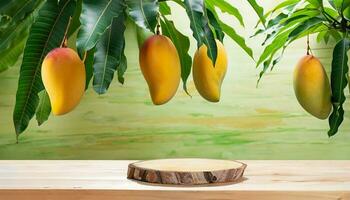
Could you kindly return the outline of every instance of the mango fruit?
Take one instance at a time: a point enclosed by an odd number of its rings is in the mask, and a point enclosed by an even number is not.
[[[294,90],[298,101],[303,108],[312,115],[320,119],[324,119],[328,118],[332,108],[331,97],[331,89],[329,80],[327,75],[321,62],[315,57],[311,55],[306,55],[300,60],[295,69],[294,74]]]
[[[139,59],[141,70],[146,81],[148,85],[151,98],[154,105],[161,105],[167,103],[175,94],[178,88],[180,82],[181,74],[181,69],[179,56],[177,51],[173,43],[168,37],[160,35],[153,35],[146,40],[143,44],[140,50]]]
[[[49,52],[45,58],[43,62],[41,71],[43,84],[47,92],[51,103],[52,111],[53,115],[62,115],[69,112],[75,108],[79,103],[84,93],[86,80],[85,66],[81,59],[75,51],[69,48],[56,48]]]
[[[207,52],[207,47],[203,44],[196,52],[194,57],[193,66],[193,79],[197,90],[202,97],[207,100],[211,102],[219,102],[221,90],[221,86],[227,70],[227,56],[226,51],[222,43],[218,40],[216,40],[217,48],[217,59],[215,63],[215,68],[213,65],[212,60],[208,57]]]

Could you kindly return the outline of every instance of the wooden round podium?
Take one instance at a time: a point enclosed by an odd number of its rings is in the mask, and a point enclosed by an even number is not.
[[[238,182],[242,179],[244,171],[247,165],[237,161],[210,159],[202,159],[185,158],[181,159],[165,159],[142,161],[129,164],[128,169],[128,179],[139,181],[146,183],[155,184],[178,185],[187,186],[221,184],[226,184]]]

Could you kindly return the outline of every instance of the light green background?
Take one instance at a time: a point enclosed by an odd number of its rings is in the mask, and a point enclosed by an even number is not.
[[[34,119],[27,130],[20,138],[19,144],[15,144],[15,135],[12,120],[12,112],[14,106],[20,60],[17,65],[0,76],[0,159],[140,159],[182,157],[203,157],[233,159],[350,159],[350,101],[345,102],[346,113],[344,122],[338,135],[330,139],[327,137],[328,122],[313,118],[300,107],[293,93],[292,80],[293,68],[298,59],[305,54],[305,40],[297,41],[287,50],[282,61],[273,72],[267,74],[258,88],[255,87],[258,73],[253,61],[229,38],[224,39],[229,57],[229,69],[223,84],[221,102],[215,104],[207,102],[196,93],[191,77],[188,84],[192,99],[179,88],[177,95],[165,106],[152,106],[147,86],[138,67],[138,52],[134,31],[130,27],[127,31],[127,45],[128,69],[125,77],[127,82],[123,86],[114,81],[106,95],[99,96],[90,88],[77,108],[67,115],[60,117],[50,116],[50,120],[39,128]],[[247,38],[253,33],[252,29],[257,19],[252,10],[244,0],[232,0],[231,2],[238,7],[243,14],[246,22],[246,29],[241,28],[232,17],[222,14],[225,20]],[[171,4],[176,26],[188,36],[192,34],[184,11],[176,5]],[[331,51],[325,45],[312,43],[313,53],[320,57],[326,68],[330,65]],[[257,58],[262,49],[260,45],[262,38],[248,39],[248,44],[252,47]],[[273,0],[260,1],[267,9],[277,2]],[[191,54],[197,45],[192,40]]]

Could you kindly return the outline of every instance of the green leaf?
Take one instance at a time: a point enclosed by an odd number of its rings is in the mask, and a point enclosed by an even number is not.
[[[23,38],[19,40],[18,39],[17,44],[15,44],[11,45],[11,49],[10,49],[3,51],[0,52],[0,72],[2,72],[4,71],[15,64],[19,58],[23,51],[25,44],[27,36],[27,35],[25,32],[22,36],[20,35],[19,34],[18,38]]]
[[[307,0],[307,2],[308,2],[313,5],[313,6],[317,8],[322,7],[323,7],[323,1],[321,0]]]
[[[213,32],[211,31],[207,17],[205,15],[204,5],[203,0],[184,0],[184,5],[186,9],[187,14],[190,20],[190,26],[192,30],[194,38],[196,39],[198,49],[201,45],[205,44],[208,50],[207,51],[208,56],[212,61],[214,67],[217,57],[217,48],[215,38]]]
[[[278,29],[278,33],[274,34],[274,36],[270,38],[272,39],[272,40],[270,44],[266,46],[262,54],[261,54],[256,66],[258,67],[261,64],[267,59],[272,59],[270,56],[275,54],[275,52],[282,48],[284,46],[288,39],[288,35],[297,27],[297,25],[301,23],[307,19],[301,18],[302,19],[293,20],[289,23]]]
[[[336,19],[338,19],[340,17],[338,12],[337,11],[333,9],[328,7],[324,7],[323,10],[324,12]]]
[[[266,46],[258,61],[256,66],[258,67],[261,64],[270,56],[275,54],[275,52],[282,48],[287,41],[288,40],[288,36],[293,30],[294,29],[290,29],[278,35],[277,36],[268,46]]]
[[[323,32],[319,32],[317,36],[316,41],[319,43],[323,41],[324,41],[325,44],[327,44],[329,40],[329,32],[327,31],[321,31]]]
[[[346,18],[349,22],[350,18],[350,6],[345,8],[343,14],[345,19]]]
[[[96,49],[96,47],[95,47],[90,50],[86,52],[86,55],[84,63],[85,67],[86,77],[86,88],[84,89],[88,89],[89,85],[93,75],[93,68],[94,60],[94,56]]]
[[[159,2],[159,12],[163,15],[171,15],[171,8],[167,5],[166,1],[162,1],[164,2]]]
[[[13,11],[7,11],[11,16],[11,21],[10,25],[6,26],[6,28],[0,28],[0,72],[1,72],[14,65],[23,51],[27,37],[28,37],[29,29],[38,13],[39,10],[42,5],[41,1],[37,1],[34,5],[31,1],[28,1],[21,6],[17,8]],[[7,10],[2,10],[5,12]]]
[[[38,94],[43,88],[41,77],[41,64],[48,52],[55,48],[60,46],[64,38],[65,31],[67,28],[70,18],[73,14],[75,7],[75,0],[61,0],[57,6],[57,0],[48,0],[41,9],[37,18],[31,29],[24,52],[22,66],[21,64],[20,74],[16,98],[16,102],[13,116],[14,124],[17,136],[23,132],[27,127],[37,108],[39,100]]]
[[[22,0],[18,1],[11,1],[2,7],[0,11],[0,15],[4,15],[9,17],[8,26],[15,26],[25,19],[44,1],[42,0]],[[0,28],[0,33],[2,32]],[[8,28],[10,27],[5,27]]]
[[[223,42],[224,36],[225,36],[221,28],[219,23],[218,22],[218,21],[213,13],[210,9],[207,9],[207,14],[209,21],[210,25],[214,28],[216,37],[219,41]]]
[[[336,43],[340,41],[342,38],[342,37],[341,33],[336,30],[331,29],[330,31],[329,29],[330,36],[332,36],[332,37]]]
[[[112,26],[108,28],[106,32],[102,36],[100,40],[97,44],[96,49],[94,60],[93,85],[94,90],[99,94],[104,94],[108,90],[109,86],[113,80],[114,74],[121,60],[121,57],[123,53],[125,41],[124,37],[125,25],[125,18],[123,13],[118,17],[113,19]]]
[[[39,104],[36,111],[36,119],[38,123],[39,126],[43,124],[46,120],[47,121],[51,112],[51,106],[49,97],[46,91],[44,90],[38,94],[39,96]]]
[[[268,21],[266,29],[268,30],[270,28],[274,27],[274,26],[279,24],[281,21],[282,20],[288,17],[289,17],[289,15],[284,13],[281,13],[274,18]]]
[[[250,47],[248,47],[246,43],[244,38],[238,34],[237,33],[232,27],[228,25],[221,21],[217,13],[213,7],[209,5],[209,9],[215,18],[218,24],[218,28],[222,30],[223,34],[222,32],[223,35],[226,34],[240,46],[250,57],[254,59],[253,54],[253,53]],[[222,33],[216,33],[220,35]],[[208,16],[210,19],[209,15]],[[220,31],[219,29],[218,31]]]
[[[350,18],[350,0],[343,0],[342,4],[342,8],[341,12],[342,12],[344,17],[349,20]]]
[[[67,33],[67,36],[70,37],[79,29],[81,25],[80,21],[80,17],[82,9],[82,1],[84,0],[77,0],[77,3],[75,11],[70,23],[70,26]]]
[[[314,20],[310,21],[309,17],[292,20],[286,24],[282,24],[280,28],[278,29],[278,33],[273,36],[273,39],[270,44],[266,46],[257,63],[257,68],[260,64],[264,63],[264,68],[259,79],[261,79],[261,77],[269,67],[272,61],[273,66],[277,64],[283,55],[284,51],[289,44],[296,39],[297,39],[311,33],[323,31],[318,28],[323,28],[324,25],[315,23],[313,25]],[[281,49],[281,55],[276,59],[274,59],[274,55]]]
[[[300,21],[304,21],[313,17],[319,16],[320,14],[321,13],[317,10],[313,9],[301,9],[297,11],[296,11],[290,15],[288,17],[281,20],[278,25],[281,27],[284,27],[290,24],[296,24],[292,22],[295,22],[296,20]],[[298,20],[300,19],[305,19],[303,20]]]
[[[235,17],[240,23],[244,28],[244,25],[245,27],[243,18],[242,16],[238,9],[234,7],[229,3],[224,0],[205,0],[205,5],[213,11],[215,11],[215,7],[219,8],[223,13],[227,13]]]
[[[300,21],[300,19],[305,19],[305,20],[309,18],[314,17],[320,14],[318,10],[312,9],[301,9],[294,12],[293,13],[294,7],[297,5],[292,5],[291,12],[289,9],[285,14],[284,10],[279,14],[275,17],[269,20],[265,29],[258,29],[254,35],[251,37],[258,35],[258,34],[267,33],[271,35],[270,31],[277,33],[280,29],[290,25],[291,24],[293,25],[296,20]]]
[[[124,84],[125,80],[124,78],[124,74],[127,68],[127,59],[124,53],[124,51],[121,57],[121,60],[117,68],[118,74],[118,79],[119,83]]]
[[[262,7],[257,4],[255,0],[247,0],[254,10],[258,16],[260,20],[264,26],[265,28],[265,24],[266,20],[264,15],[264,11]]]
[[[329,4],[334,8],[337,9],[337,7],[334,2],[334,0],[328,0]]]
[[[265,17],[266,17],[277,11],[281,10],[282,9],[286,9],[284,8],[291,7],[292,5],[293,9],[295,9],[293,8],[297,5],[295,4],[301,3],[303,3],[299,1],[301,0],[287,0],[283,1],[276,6],[272,9],[268,11],[265,15]]]
[[[77,45],[78,51],[81,56],[87,51],[93,48],[96,44],[102,35],[111,24],[113,18],[118,17],[120,13],[122,13],[125,8],[124,6],[124,2],[120,0],[83,0],[81,15],[80,17],[81,27],[79,31],[77,41]]]
[[[273,13],[282,9],[281,13],[284,13],[286,9],[287,13],[291,13],[295,11],[295,10],[299,5],[303,3],[302,1],[298,0],[286,0],[284,1],[283,1],[275,7],[267,12],[264,16],[265,19],[269,16],[273,14]],[[261,22],[261,20],[259,20],[255,27],[256,28]]]
[[[333,105],[333,109],[332,113],[329,118],[329,123],[330,129],[328,133],[330,137],[336,134],[340,125],[342,124],[344,116],[344,112],[343,105],[346,99],[344,91],[348,83],[347,74],[349,70],[348,65],[348,57],[347,53],[350,48],[350,43],[349,39],[345,38],[338,42],[333,51],[333,55],[331,75],[332,100]]]
[[[187,88],[187,80],[190,74],[191,70],[192,63],[192,59],[188,52],[190,47],[190,43],[189,38],[184,35],[177,30],[173,22],[168,20],[167,18],[163,17],[163,20],[161,20],[161,25],[163,34],[171,39],[175,46],[179,55],[181,66],[181,76],[183,83],[183,88],[187,94],[189,94]]]
[[[292,41],[297,38],[300,34],[310,29],[316,27],[314,26],[322,25],[322,21],[323,23],[324,19],[318,17],[314,17],[307,20],[302,23],[289,34],[288,39],[288,40]]]
[[[324,43],[327,44],[328,44],[329,40],[332,39],[337,43],[341,40],[342,40],[342,34],[335,30],[326,30],[321,32],[320,32],[317,37],[317,42],[320,42],[323,38]]]
[[[220,21],[219,22],[221,27],[224,33],[237,43],[250,57],[254,59],[252,49],[249,47],[247,45],[244,38],[238,34],[236,32],[233,28],[226,24]]]
[[[257,86],[258,86],[263,76],[270,67],[270,70],[271,72],[276,65],[282,58],[285,50],[287,46],[285,44],[280,51],[279,55],[278,57],[274,59],[275,54],[277,53],[279,49],[276,50],[271,53],[268,59],[266,59],[263,63],[263,68],[259,74],[259,77],[257,81]]]
[[[332,7],[336,9],[339,13],[342,13],[346,7],[348,7],[350,4],[350,0],[328,0]]]
[[[155,31],[155,27],[157,23],[157,19],[159,8],[158,1],[156,0],[126,0],[126,3],[128,7],[128,11],[129,15],[133,20],[135,24],[142,28],[147,29],[154,33]]]

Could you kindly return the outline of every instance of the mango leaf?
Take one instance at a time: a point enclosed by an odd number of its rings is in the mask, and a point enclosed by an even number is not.
[[[267,25],[266,30],[270,29],[276,25],[280,25],[278,24],[284,19],[288,17],[289,17],[289,15],[282,12],[282,13],[279,14],[274,18],[268,21]]]
[[[161,25],[163,34],[171,39],[175,46],[179,55],[181,66],[181,76],[183,83],[183,88],[186,93],[189,94],[187,88],[187,80],[190,74],[191,70],[192,63],[192,59],[188,52],[190,47],[190,43],[189,38],[184,35],[177,30],[173,22],[168,20],[167,18],[163,16],[163,20],[161,20]]]
[[[102,36],[100,41],[97,43],[96,47],[95,58],[94,56],[93,86],[94,90],[99,94],[104,94],[108,90],[109,86],[113,79],[115,71],[116,71],[119,64],[121,60],[121,56],[124,49],[125,39],[124,40],[125,22],[125,18],[123,13],[116,18],[113,19],[112,24]]]
[[[3,27],[9,28],[8,26],[15,26],[18,24],[33,12],[43,1],[41,0],[18,0],[13,2],[9,1],[5,6],[4,4],[0,11],[0,15],[8,16],[9,21],[8,21],[7,27],[3,25],[2,23]],[[0,28],[0,33],[2,32]]]
[[[27,26],[31,23],[32,23],[32,19],[28,17],[28,22],[22,23],[22,24],[18,26],[7,35],[0,42],[0,46],[5,45],[7,46],[3,48],[0,51],[0,72],[4,71],[15,64],[17,61],[19,57],[23,52],[23,51],[28,34],[28,30],[29,30]]]
[[[227,13],[235,17],[244,28],[244,25],[245,27],[243,18],[242,16],[238,9],[234,7],[229,3],[224,0],[205,0],[205,5],[211,9],[211,10],[215,10],[215,7],[219,8],[223,13]]]
[[[346,7],[348,7],[350,5],[350,1],[348,0],[328,0],[332,7],[336,9],[339,13],[342,13]]]
[[[322,7],[323,7],[323,0],[307,0],[307,2],[308,2],[313,5],[313,6],[317,8]]]
[[[297,39],[316,33],[321,32],[328,29],[328,27],[322,24],[323,25],[317,25],[313,26],[306,30],[300,33],[294,37],[292,38],[287,39],[287,41],[282,45],[284,46],[280,46],[272,51],[268,60],[265,60],[264,65],[267,64],[268,64],[268,68],[272,61],[271,70],[271,71],[273,70],[275,66],[281,59],[282,58],[286,48],[287,48],[290,43]],[[280,51],[279,56],[276,58],[274,58],[274,54],[278,51]],[[261,74],[259,79],[261,79],[261,77],[264,73],[265,71],[263,70]],[[291,29],[288,31],[295,30],[295,27]],[[271,44],[273,45],[275,41],[272,43]]]
[[[84,63],[85,67],[86,77],[86,88],[84,89],[88,89],[89,85],[93,75],[93,68],[94,60],[94,56],[96,49],[96,47],[93,48],[86,52],[86,55]]]
[[[203,0],[184,0],[184,5],[188,16],[190,20],[190,26],[192,30],[194,38],[196,39],[198,49],[201,45],[205,44],[206,45],[208,50],[207,51],[208,56],[212,61],[214,67],[217,57],[217,48],[215,38],[213,32],[211,31],[207,17],[205,15],[205,9]]]
[[[300,18],[305,17],[317,15],[319,14],[319,11],[315,10],[316,9],[311,10],[305,9],[301,9],[297,11],[294,12],[294,10],[297,5],[298,4],[293,4],[282,10],[280,14],[273,18],[268,21],[266,27],[263,29],[258,29],[255,34],[251,37],[264,33],[275,32],[279,29],[279,27],[287,25],[288,23]]]
[[[232,27],[226,24],[221,21],[219,21],[221,27],[224,33],[237,43],[252,59],[254,59],[253,54],[253,53],[252,49],[248,46],[247,45],[244,38],[238,34],[236,32]]]
[[[135,24],[142,28],[147,29],[154,33],[155,31],[155,27],[157,23],[157,19],[159,8],[158,1],[156,0],[125,0],[128,7],[128,11],[129,15],[133,20]]]
[[[16,97],[16,102],[13,115],[13,119],[17,138],[27,127],[37,108],[39,100],[38,94],[43,88],[41,77],[41,64],[48,52],[55,48],[60,46],[64,38],[65,31],[67,28],[70,18],[73,14],[75,7],[75,0],[60,0],[58,5],[56,0],[47,0],[39,12],[39,14],[31,28],[24,52],[23,59],[20,71],[20,75]]]
[[[329,36],[330,36],[328,31],[321,31],[323,32],[319,32],[317,36],[316,41],[319,43],[323,41],[326,45],[327,44],[329,40]]]
[[[232,27],[228,25],[221,21],[217,13],[213,7],[209,6],[208,7],[207,11],[209,10],[217,22],[218,24],[218,30],[216,30],[220,32],[220,28],[223,33],[222,34],[222,35],[226,34],[243,49],[252,59],[254,59],[253,54],[253,53],[250,47],[248,47],[246,43],[244,38],[238,34],[237,33]],[[210,19],[209,15],[211,14],[208,14],[208,18]],[[215,33],[220,35],[222,33]]]
[[[346,7],[343,12],[344,18],[346,18],[349,22],[350,18],[350,6],[348,7]]]
[[[264,11],[262,7],[257,4],[255,0],[247,0],[254,10],[258,16],[264,27],[265,27],[266,20],[264,15]]]
[[[124,51],[121,56],[121,60],[117,68],[118,74],[118,79],[119,83],[124,84],[125,80],[124,78],[124,74],[127,68],[127,59],[124,53]],[[125,46],[124,47],[125,49]]]
[[[343,0],[342,3],[341,11],[344,17],[349,20],[350,18],[350,0]]]
[[[321,25],[324,20],[324,19],[318,17],[314,17],[305,21],[298,26],[289,34],[288,39],[288,40],[292,41],[298,37],[299,35],[300,34],[316,26]]]
[[[216,37],[219,41],[223,42],[224,36],[225,36],[213,12],[209,9],[207,9],[207,14],[209,21],[210,25],[214,28]]]
[[[119,14],[123,12],[124,8],[124,2],[120,0],[98,0],[100,1],[92,0],[83,0],[81,15],[80,17],[81,27],[78,34],[77,41],[77,45],[78,51],[81,56],[87,51],[93,48],[96,44],[102,35],[111,24],[113,18],[119,16]]]
[[[293,8],[296,4],[300,3],[300,0],[287,0],[283,1],[276,6],[272,9],[267,12],[266,12],[264,16],[266,17],[277,11],[279,11],[291,6],[293,6]],[[303,3],[302,1],[301,3]]]
[[[76,8],[70,23],[70,26],[67,33],[67,36],[70,37],[79,29],[81,25],[80,21],[80,17],[82,9],[82,1],[84,0],[77,0]]]
[[[159,12],[163,15],[171,15],[171,8],[167,5],[166,1],[161,1],[163,2],[159,2]]]
[[[288,36],[293,30],[294,29],[290,29],[288,30],[283,32],[277,35],[271,43],[272,44],[270,44],[266,46],[257,63],[256,66],[257,67],[261,64],[272,55],[274,55],[276,51],[277,51],[283,47],[288,40]]]
[[[338,131],[339,126],[343,123],[344,113],[343,105],[346,99],[344,91],[348,83],[347,76],[349,70],[348,65],[348,57],[347,53],[350,48],[350,43],[349,39],[345,38],[338,42],[333,51],[332,67],[331,72],[331,79],[332,97],[333,109],[332,113],[329,118],[329,122],[330,130],[327,132],[330,137],[335,135]]]
[[[310,32],[309,30],[320,25],[319,19],[314,20],[312,15],[299,18],[294,18],[298,16],[293,14],[291,17],[294,20],[285,20],[282,24],[281,23],[277,29],[278,32],[274,34],[271,38],[272,40],[270,44],[266,46],[257,63],[257,67],[261,64],[267,59],[274,59],[270,56],[273,55],[279,50],[282,48],[286,48],[285,46],[302,35]],[[304,16],[303,14],[299,16]],[[300,12],[303,13],[305,12]],[[309,19],[311,18],[312,20]],[[267,62],[270,63],[272,62]]]
[[[23,51],[27,37],[28,37],[29,29],[34,20],[37,15],[39,10],[42,5],[41,1],[37,1],[34,5],[31,1],[13,11],[9,13],[11,18],[11,24],[5,28],[0,28],[0,72],[1,72],[14,65],[18,58],[23,52]]]
[[[320,15],[320,12],[318,10],[312,9],[301,9],[297,11],[296,11],[288,16],[288,17],[281,20],[278,24],[281,27],[283,27],[291,23],[292,23],[297,20],[302,19],[306,19],[301,21],[303,21]]]
[[[39,104],[36,111],[36,119],[38,123],[39,126],[43,124],[46,120],[47,121],[51,112],[51,106],[49,97],[45,89],[39,93]]]
[[[335,30],[331,29],[332,30],[329,30],[330,35],[336,42],[336,43],[340,41],[341,39],[342,41],[342,34]]]

